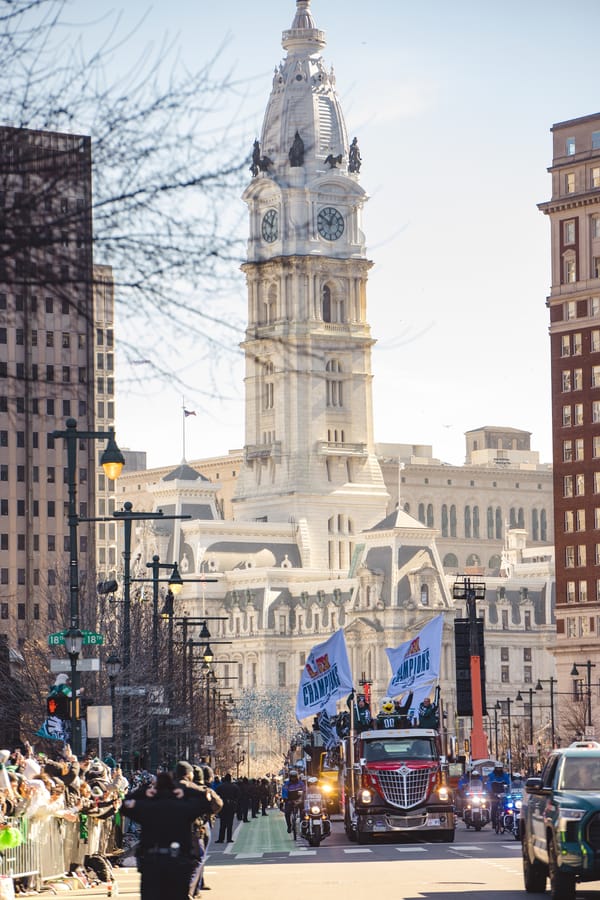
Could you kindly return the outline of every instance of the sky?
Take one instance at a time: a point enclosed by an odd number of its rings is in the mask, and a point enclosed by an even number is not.
[[[325,63],[333,66],[350,138],[357,135],[362,155],[361,183],[370,197],[363,216],[369,256],[374,265],[369,278],[367,314],[376,343],[373,352],[375,441],[432,445],[434,457],[459,466],[465,461],[465,431],[487,425],[527,429],[541,462],[551,462],[550,382],[547,296],[550,289],[549,222],[535,205],[550,198],[551,127],[554,123],[600,111],[597,53],[600,10],[597,0],[574,0],[567,13],[560,0],[431,0],[421,4],[399,0],[311,0],[316,25],[326,33]],[[280,33],[292,25],[296,0],[231,0],[218,4],[204,0],[173,0],[151,6],[141,0],[128,0],[120,16],[123,28],[135,27],[134,43],[159,45],[167,31],[188,67],[200,66],[221,47],[217,64],[246,84],[243,102],[248,152],[261,127],[275,65],[284,57]],[[204,388],[216,379],[209,360],[191,352],[178,363],[188,381],[199,388],[183,398],[180,390],[165,381],[144,392],[129,383],[126,364],[116,374],[123,377],[117,399],[117,439],[120,446],[148,452],[148,466],[178,464],[182,455],[182,403],[198,414],[186,420],[186,459],[220,455],[244,445],[243,358],[233,334],[230,351],[216,375],[221,390],[207,399]],[[247,304],[242,277],[223,307],[243,320]],[[118,4],[97,0],[93,6],[99,18],[119,8]],[[245,228],[244,204],[234,211]],[[72,7],[87,9],[87,0],[73,0]]]

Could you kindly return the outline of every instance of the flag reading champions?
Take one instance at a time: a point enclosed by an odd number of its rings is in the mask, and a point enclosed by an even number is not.
[[[313,647],[310,652],[301,675],[296,704],[296,718],[301,720],[325,710],[331,715],[335,714],[336,700],[347,696],[352,690],[352,677],[343,630],[339,629],[326,641]]]
[[[443,615],[439,615],[434,618],[421,630],[417,636],[403,643],[397,648],[387,648],[386,652],[393,674],[388,686],[387,693],[391,698],[402,694],[407,691],[432,682],[439,678],[440,672],[443,623]]]

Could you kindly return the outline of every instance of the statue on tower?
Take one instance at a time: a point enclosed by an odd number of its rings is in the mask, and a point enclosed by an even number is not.
[[[269,157],[265,156],[261,156],[260,145],[258,140],[254,140],[251,163],[250,167],[249,167],[253,177],[257,176],[259,172],[268,172],[273,163]]]
[[[290,167],[300,167],[304,165],[304,143],[297,130],[293,142],[289,152]]]
[[[349,150],[349,163],[348,167],[350,173],[359,173],[362,161],[356,137],[354,137]]]

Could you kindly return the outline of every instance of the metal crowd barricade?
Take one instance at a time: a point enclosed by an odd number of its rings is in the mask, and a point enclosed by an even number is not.
[[[88,819],[88,839],[81,839],[79,821],[71,822],[54,816],[44,819],[10,818],[5,820],[6,824],[19,828],[23,841],[20,846],[0,852],[0,875],[8,875],[14,878],[32,878],[31,886],[37,890],[41,889],[43,882],[58,878],[67,873],[72,865],[84,865],[85,856],[101,853],[110,852],[113,846],[114,826],[112,819],[102,820]]]
[[[40,878],[40,842],[31,835],[31,824],[26,818],[8,817],[4,821],[8,825],[18,829],[22,838],[22,843],[17,847],[8,849],[0,853],[0,874],[15,877],[35,877],[35,882],[39,886]]]

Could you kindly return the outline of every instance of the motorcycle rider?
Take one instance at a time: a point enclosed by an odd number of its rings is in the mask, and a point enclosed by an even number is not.
[[[491,797],[491,815],[492,825],[495,827],[499,809],[501,796],[510,792],[510,776],[504,770],[502,763],[497,763],[489,774],[486,781],[486,789]]]
[[[464,810],[465,800],[468,794],[475,793],[483,793],[484,789],[483,781],[480,771],[475,769],[469,772],[465,772],[458,781],[457,790],[457,807],[460,814]]]
[[[288,833],[291,833],[292,828],[291,821],[291,816],[292,810],[296,801],[303,799],[306,792],[306,786],[303,780],[300,778],[296,769],[290,769],[288,777],[283,783],[281,793],[284,804],[284,811]]]

